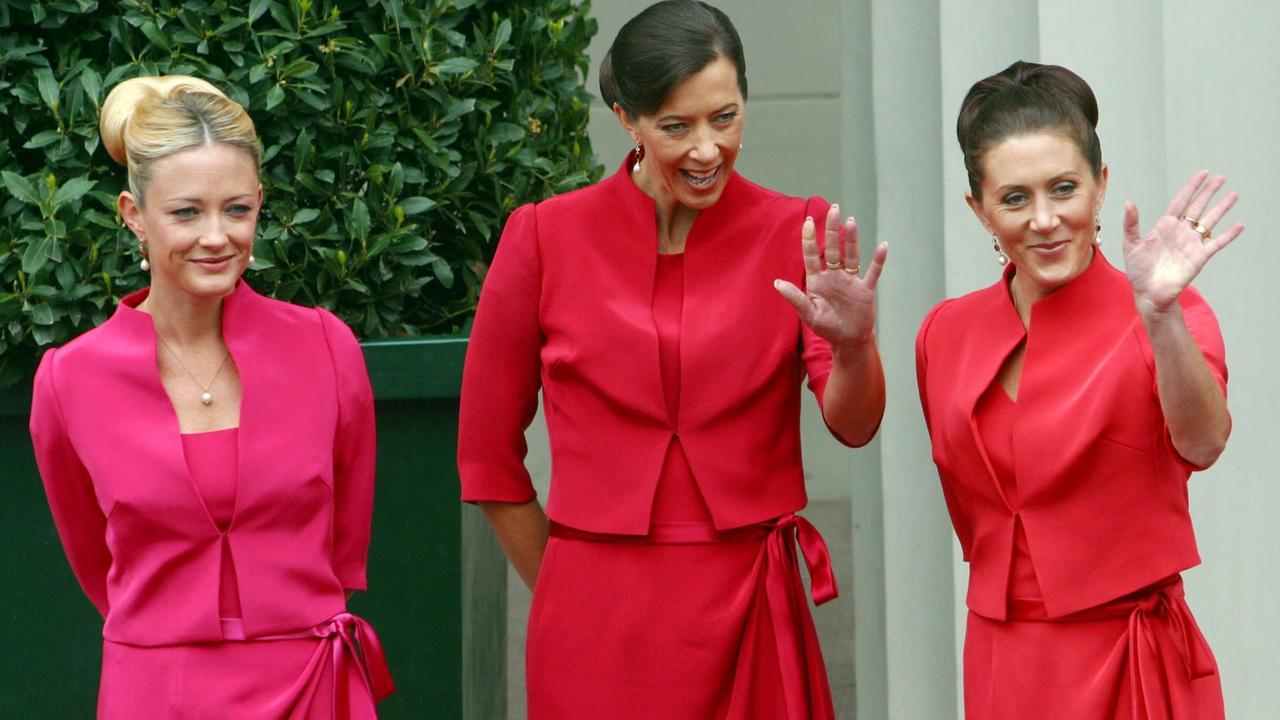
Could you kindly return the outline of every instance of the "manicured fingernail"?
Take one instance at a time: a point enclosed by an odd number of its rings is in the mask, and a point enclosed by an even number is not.
[[[773,281],[773,285],[777,291],[781,289],[781,282],[778,278]]]

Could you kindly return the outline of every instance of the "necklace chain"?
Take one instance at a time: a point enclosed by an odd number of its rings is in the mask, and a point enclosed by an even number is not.
[[[213,401],[213,397],[210,390],[219,376],[229,357],[229,349],[226,350],[213,377],[207,386],[202,384],[186,365],[178,354],[161,335],[157,331],[156,336],[164,347],[174,358],[178,362],[180,366],[202,391],[200,401],[206,406],[211,405]]]

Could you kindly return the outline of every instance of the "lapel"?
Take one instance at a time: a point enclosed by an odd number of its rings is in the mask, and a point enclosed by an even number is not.
[[[1013,266],[1008,266],[999,281],[976,295],[973,316],[975,320],[970,340],[962,345],[964,355],[960,361],[954,378],[958,403],[966,420],[971,437],[990,479],[1003,503],[1013,510],[991,462],[976,419],[976,411],[979,400],[995,380],[998,373],[1008,357],[1026,337],[1026,331],[1009,295],[1009,283],[1014,271]],[[1021,409],[1022,391],[1020,387],[1018,404]]]
[[[1034,304],[1019,395],[1018,431],[1014,437],[1015,459],[1025,459],[1018,463],[1019,476],[1031,486],[1062,469],[1057,459],[1083,456],[1110,415],[1127,402],[1124,395],[1133,381],[1121,363],[1135,338],[1132,332],[1136,319],[1131,288],[1125,275],[1113,267],[1098,250],[1088,268],[1067,286]],[[1141,408],[1133,407],[1128,412],[1139,412]]]

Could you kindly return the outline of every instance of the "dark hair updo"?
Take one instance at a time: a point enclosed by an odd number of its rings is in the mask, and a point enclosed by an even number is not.
[[[1101,170],[1101,145],[1096,133],[1098,110],[1096,99],[1089,85],[1075,73],[1060,66],[1017,61],[1002,71],[975,83],[964,98],[957,122],[957,135],[964,157],[971,192],[974,198],[981,200],[982,160],[991,148],[1010,137],[1047,131],[1060,133],[1074,141],[1097,179]]]
[[[746,69],[741,39],[727,15],[704,2],[692,0],[666,0],[651,5],[627,22],[620,30],[601,63],[599,81],[602,100],[611,108],[617,103],[631,118],[654,113],[662,106],[671,90],[682,81],[700,71],[719,57],[727,58],[736,68],[738,85],[743,98],[747,97]]]

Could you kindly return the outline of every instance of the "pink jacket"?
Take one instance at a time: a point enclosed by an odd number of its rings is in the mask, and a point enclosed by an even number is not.
[[[44,356],[35,377],[31,427],[36,456],[57,529],[78,582],[105,619],[104,636],[113,641],[146,646],[222,641],[218,609],[221,546],[228,543],[237,574],[246,637],[262,637],[315,626],[345,610],[344,588],[364,589],[374,481],[375,441],[372,395],[361,351],[351,331],[331,313],[264,298],[242,282],[224,302],[223,334],[242,380],[237,506],[228,533],[221,534],[204,508],[189,476],[176,417],[156,368],[156,335],[149,315],[135,309],[149,291],[128,295],[108,322]]]

